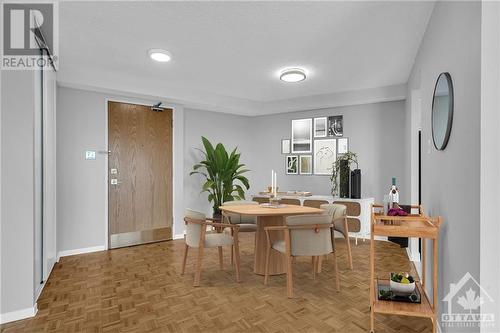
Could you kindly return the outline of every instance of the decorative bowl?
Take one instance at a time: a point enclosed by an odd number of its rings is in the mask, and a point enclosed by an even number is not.
[[[413,277],[407,273],[391,273],[390,286],[392,292],[396,295],[402,295],[400,296],[408,295],[413,293],[415,289],[415,281]]]

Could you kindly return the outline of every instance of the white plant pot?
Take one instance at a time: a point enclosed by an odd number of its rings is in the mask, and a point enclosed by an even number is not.
[[[392,292],[396,295],[404,296],[409,295],[414,292],[415,288],[415,282],[407,284],[398,283],[391,280],[390,281],[390,287]]]

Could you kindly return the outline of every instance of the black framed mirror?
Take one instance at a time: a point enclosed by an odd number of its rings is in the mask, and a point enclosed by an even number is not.
[[[444,150],[448,143],[452,128],[454,103],[453,86],[451,76],[448,72],[444,72],[439,75],[435,85],[432,106],[432,134],[434,145],[437,150]]]

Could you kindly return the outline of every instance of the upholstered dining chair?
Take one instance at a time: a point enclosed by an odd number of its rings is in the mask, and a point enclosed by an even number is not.
[[[239,232],[256,232],[257,228],[256,218],[253,216],[247,216],[238,214],[234,214],[223,212],[222,223],[235,224],[239,226]],[[223,206],[240,205],[254,205],[256,206],[260,204],[256,201],[236,200],[234,201],[228,201],[223,203]],[[233,250],[231,253],[231,264],[233,264]],[[230,230],[233,232],[233,229]]]
[[[190,209],[186,209],[184,219],[186,226],[185,247],[181,275],[185,272],[187,257],[189,248],[193,248],[198,249],[196,265],[196,269],[193,286],[199,286],[200,282],[202,267],[202,262],[205,248],[218,247],[220,269],[223,270],[223,258],[222,247],[227,246],[234,247],[235,261],[236,281],[240,282],[240,262],[238,236],[239,226],[221,223],[209,222],[213,219],[206,218],[205,214]],[[207,233],[207,226],[215,227],[216,233]],[[223,232],[226,227],[232,228],[232,235]]]
[[[346,241],[347,251],[349,266],[352,271],[353,268],[352,255],[349,237],[349,233],[347,219],[347,209],[345,205],[339,204],[322,204],[319,209],[323,209],[331,218],[331,222],[334,226],[333,229],[341,233],[344,237]]]
[[[264,284],[268,285],[269,276],[268,271],[270,254],[271,250],[275,250],[285,256],[287,281],[287,297],[293,298],[293,277],[292,258],[299,256],[311,256],[313,265],[312,270],[313,279],[315,279],[318,268],[319,257],[333,253],[334,268],[336,272],[336,285],[337,291],[340,290],[339,270],[337,264],[333,233],[332,230],[333,226],[330,216],[325,213],[320,215],[299,215],[286,217],[286,223],[282,226],[270,226],[265,228],[267,239],[267,245]],[[284,239],[271,242],[270,232],[282,232]]]

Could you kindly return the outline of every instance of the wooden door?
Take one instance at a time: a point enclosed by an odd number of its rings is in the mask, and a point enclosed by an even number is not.
[[[162,112],[154,111],[148,106],[114,102],[108,102],[108,145],[109,149],[108,172],[108,190],[109,248],[114,248],[172,239],[172,109],[166,109]]]

